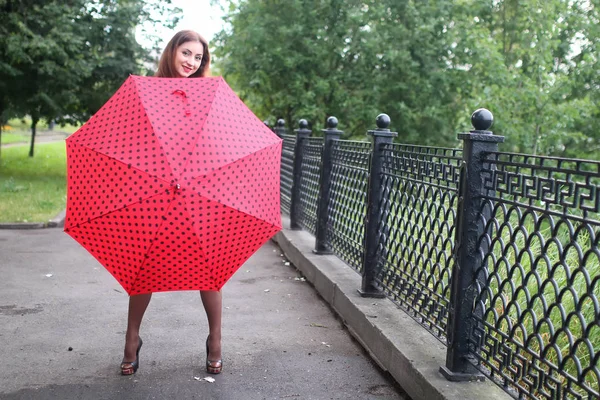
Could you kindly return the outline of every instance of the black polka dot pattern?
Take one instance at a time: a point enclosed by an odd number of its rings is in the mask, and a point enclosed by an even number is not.
[[[68,197],[65,230],[107,268],[129,294],[182,290],[219,290],[244,262],[281,228],[279,186],[280,157],[282,141],[266,127],[239,99],[222,78],[176,79],[131,76],[97,114],[67,140]]]

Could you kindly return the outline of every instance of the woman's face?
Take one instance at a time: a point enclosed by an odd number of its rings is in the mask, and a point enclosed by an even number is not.
[[[203,55],[203,46],[201,43],[194,41],[190,41],[182,44],[176,50],[174,62],[175,70],[179,76],[184,78],[192,75],[199,69]]]

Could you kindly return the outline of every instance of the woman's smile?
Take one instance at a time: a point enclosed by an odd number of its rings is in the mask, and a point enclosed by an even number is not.
[[[185,78],[194,74],[200,67],[203,57],[203,53],[204,49],[201,43],[193,41],[189,41],[184,43],[177,48],[174,62],[175,69],[179,76]]]

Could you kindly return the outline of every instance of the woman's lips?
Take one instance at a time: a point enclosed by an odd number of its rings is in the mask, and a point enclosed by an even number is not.
[[[187,72],[191,72],[192,70],[193,69],[189,67],[183,66],[184,71]]]

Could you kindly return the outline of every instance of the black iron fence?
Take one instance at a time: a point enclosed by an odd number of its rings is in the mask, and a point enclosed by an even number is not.
[[[547,399],[596,399],[600,397],[600,163],[499,152],[498,145],[505,139],[489,131],[493,118],[490,112],[481,108],[471,116],[475,130],[460,135],[461,149],[400,145],[392,142],[396,134],[388,129],[390,122],[386,114],[377,117],[377,128],[367,133],[373,138],[368,142],[342,140],[335,117],[330,117],[321,137],[312,138],[307,122],[302,119],[295,135],[288,134],[281,119],[273,130],[284,139],[281,178],[282,211],[290,215],[291,229],[304,229],[315,235],[315,253],[333,253],[362,275],[361,295],[389,298],[448,346],[446,364],[439,369],[450,380],[475,380],[487,376],[516,398]]]

